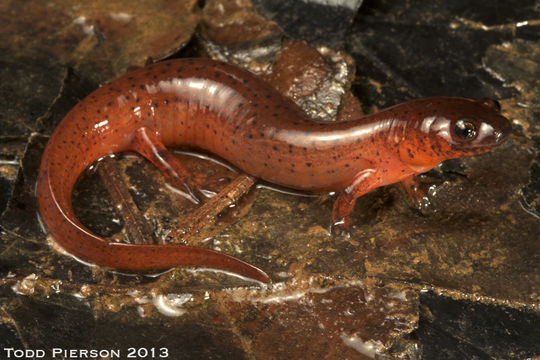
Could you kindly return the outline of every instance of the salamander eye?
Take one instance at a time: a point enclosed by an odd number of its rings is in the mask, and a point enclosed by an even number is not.
[[[464,140],[471,140],[477,137],[477,131],[476,126],[471,120],[467,119],[461,119],[457,121],[456,122],[454,128],[454,132],[459,139]]]

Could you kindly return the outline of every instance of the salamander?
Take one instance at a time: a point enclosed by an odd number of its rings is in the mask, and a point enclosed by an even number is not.
[[[207,59],[177,59],[154,64],[131,72],[97,89],[72,109],[59,124],[50,138],[43,155],[38,180],[37,193],[41,216],[52,237],[68,252],[80,259],[111,268],[134,271],[165,269],[178,266],[201,266],[226,270],[264,282],[271,280],[263,271],[236,258],[209,249],[179,245],[145,245],[111,242],[89,231],[75,216],[71,201],[74,184],[82,172],[98,159],[111,154],[132,151],[139,153],[160,169],[170,184],[195,198],[204,181],[204,175],[190,173],[166,147],[186,146],[206,150],[226,160],[247,174],[286,187],[309,191],[340,192],[332,210],[332,225],[349,226],[351,212],[357,198],[378,187],[407,180],[436,166],[443,160],[485,152],[501,144],[511,131],[510,122],[501,115],[499,103],[490,99],[475,100],[452,97],[437,97],[414,100],[356,119],[340,122],[321,122],[308,118],[298,106],[255,75],[228,64]]]

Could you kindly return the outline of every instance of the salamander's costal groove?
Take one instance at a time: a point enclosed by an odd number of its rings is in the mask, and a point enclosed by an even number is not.
[[[190,174],[165,147],[189,146],[207,150],[225,159],[248,174],[282,186],[309,191],[340,191],[332,216],[333,223],[346,226],[355,202],[358,197],[380,186],[402,181],[432,168],[445,159],[481,153],[501,144],[511,130],[509,121],[499,114],[498,103],[485,99],[477,101],[460,98],[443,97],[414,100],[376,113],[346,122],[320,123],[307,118],[299,107],[252,74],[225,63],[204,59],[183,59],[158,63],[130,73],[96,90],[72,109],[53,133],[43,155],[38,184],[38,198],[42,217],[55,240],[67,251],[84,260],[101,265],[124,270],[155,270],[178,266],[202,266],[230,271],[264,282],[271,281],[264,272],[233,257],[207,249],[175,245],[143,245],[112,243],[88,231],[74,215],[70,194],[79,175],[96,160],[112,153],[135,151],[152,161],[166,176],[171,185],[194,195],[202,180],[197,174]]]

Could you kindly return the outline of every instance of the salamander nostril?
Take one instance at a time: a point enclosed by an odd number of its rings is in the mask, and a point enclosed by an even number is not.
[[[496,100],[495,100],[488,98],[483,98],[477,101],[480,102],[480,103],[498,112],[500,112],[501,108],[500,103]]]

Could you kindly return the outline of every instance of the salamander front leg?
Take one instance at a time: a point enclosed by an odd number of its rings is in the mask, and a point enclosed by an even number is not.
[[[419,182],[418,177],[414,176],[401,181],[401,185],[409,197],[411,206],[422,214],[425,214],[434,211],[433,206],[427,193],[424,186]]]
[[[335,230],[339,229],[343,232],[347,233],[348,229],[351,225],[351,220],[350,215],[356,202],[357,198],[380,186],[380,180],[377,175],[377,171],[373,169],[367,169],[359,173],[358,173],[353,182],[341,192],[334,204],[332,215],[332,222],[330,228],[330,232],[335,232]]]
[[[132,141],[132,149],[143,156],[151,162],[163,173],[166,178],[168,183],[187,195],[196,203],[200,202],[199,198],[196,196],[196,192],[201,189],[206,180],[206,176],[202,174],[196,174],[190,173],[174,155],[168,151],[155,132],[145,127],[141,127],[136,130]]]

